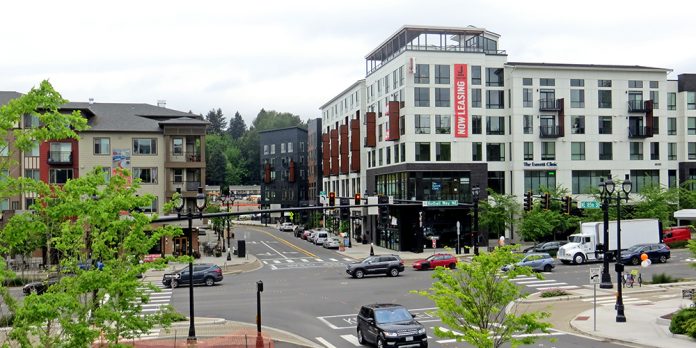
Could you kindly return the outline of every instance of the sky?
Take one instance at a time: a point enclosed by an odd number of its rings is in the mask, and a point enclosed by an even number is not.
[[[654,1],[633,0],[535,1],[470,0],[450,1],[424,0],[274,1],[180,1],[176,0],[64,1],[22,1],[4,2],[0,23],[0,90],[26,92],[46,78],[68,101],[85,102],[92,98],[97,102],[145,103],[156,105],[158,100],[165,100],[168,108],[205,115],[209,110],[220,108],[228,119],[238,111],[249,126],[261,108],[299,115],[303,120],[320,117],[319,107],[365,76],[365,55],[404,25],[465,26],[471,25],[500,34],[499,49],[506,50],[509,61],[527,62],[640,65],[672,69],[670,80],[682,73],[696,73],[696,21],[693,17],[696,2],[672,0]]]

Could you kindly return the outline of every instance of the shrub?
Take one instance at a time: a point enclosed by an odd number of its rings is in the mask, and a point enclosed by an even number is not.
[[[682,241],[677,241],[669,243],[666,244],[672,249],[680,248],[684,248],[687,246],[688,242],[689,241],[681,240]]]
[[[9,315],[4,315],[0,316],[0,327],[7,327],[12,326],[14,317],[12,314],[7,314]]]
[[[22,286],[30,282],[35,281],[33,280],[28,278],[24,278],[17,276],[3,280],[3,286],[8,287]]]
[[[550,289],[542,292],[540,296],[543,298],[555,297],[560,296],[565,296],[570,294],[565,290],[563,289]]]
[[[678,279],[670,276],[665,273],[657,273],[659,274],[654,274],[652,277],[652,284],[673,283],[678,281]]]
[[[684,308],[676,312],[672,317],[671,322],[669,328],[670,332],[674,334],[685,334],[689,333],[689,328],[692,328],[691,334],[696,334],[696,314],[696,308]]]

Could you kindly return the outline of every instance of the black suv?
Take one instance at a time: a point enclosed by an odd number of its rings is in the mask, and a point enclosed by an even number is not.
[[[44,280],[36,281],[28,283],[23,287],[23,293],[26,295],[33,293],[40,295],[47,291],[48,288],[53,285],[58,283],[62,277],[59,275],[53,275]]]
[[[346,264],[346,273],[355,278],[361,279],[367,274],[385,274],[389,276],[395,277],[399,275],[399,273],[404,271],[404,262],[396,255],[383,255],[379,256],[370,256],[359,262]]]
[[[223,280],[223,276],[221,268],[214,264],[193,264],[193,284],[204,284],[208,286],[211,286]],[[185,285],[189,284],[189,267],[187,266],[172,273],[167,273],[163,275],[162,283],[166,286],[169,286],[174,289],[180,285]]]
[[[426,331],[423,325],[414,319],[415,317],[403,306],[396,304],[373,304],[362,306],[357,317],[357,336],[360,344],[373,343],[379,348],[388,347],[416,346],[426,348],[428,345]]]

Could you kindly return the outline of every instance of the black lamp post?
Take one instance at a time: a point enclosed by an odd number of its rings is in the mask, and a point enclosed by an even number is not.
[[[202,218],[202,212],[206,205],[206,198],[204,193],[202,187],[199,187],[196,197],[196,207],[198,211],[195,215],[193,211],[189,206],[186,216],[188,219],[188,229],[189,233],[188,240],[188,253],[191,258],[189,264],[189,291],[190,313],[190,322],[189,331],[187,339],[187,342],[195,342],[196,340],[194,317],[194,301],[193,278],[193,239],[192,222],[194,217],[198,218]],[[177,214],[180,218],[182,216],[181,212],[184,207],[184,200],[181,196],[181,188],[177,188],[176,191],[178,195],[178,203],[176,206]]]
[[[621,261],[621,235],[620,222],[621,218],[620,203],[623,198],[628,202],[628,196],[632,189],[632,182],[630,181],[629,174],[626,174],[622,186],[622,190],[617,192],[616,203],[617,201],[617,259],[615,267],[617,274],[617,282],[618,294],[616,302],[616,307],[617,313],[616,318],[616,322],[626,322],[626,318],[624,312],[624,306],[622,296],[622,287],[621,282],[623,278],[622,274],[624,270],[624,266]],[[622,191],[625,197],[621,195]]]
[[[614,184],[610,177],[609,177],[606,183],[603,178],[600,178],[599,188],[600,194],[600,198],[602,199],[603,221],[603,265],[601,279],[600,288],[605,289],[611,289],[613,286],[609,270],[609,256],[608,252],[609,240],[609,199],[614,190]]]
[[[475,185],[472,189],[472,195],[474,207],[474,215],[473,220],[474,218],[473,224],[474,229],[472,232],[472,245],[475,255],[479,255],[478,244],[479,223],[478,221],[479,205],[479,201],[480,189],[478,185]]]

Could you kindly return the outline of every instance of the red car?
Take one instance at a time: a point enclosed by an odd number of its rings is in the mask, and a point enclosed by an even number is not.
[[[425,259],[418,260],[413,263],[413,268],[417,270],[429,269],[433,269],[439,266],[446,267],[452,269],[456,268],[457,259],[454,255],[450,254],[434,254]]]

